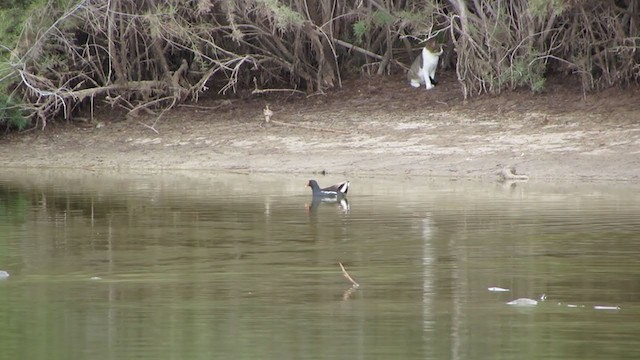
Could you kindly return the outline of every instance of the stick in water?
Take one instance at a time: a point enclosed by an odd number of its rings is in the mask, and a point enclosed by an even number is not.
[[[339,266],[340,266],[344,276],[346,278],[352,283],[354,288],[358,288],[359,286],[359,285],[348,273],[345,269],[341,262],[338,262]]]

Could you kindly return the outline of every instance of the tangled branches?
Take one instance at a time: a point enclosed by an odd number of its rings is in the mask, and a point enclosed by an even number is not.
[[[104,98],[114,106],[124,107],[132,113],[155,108],[169,108],[186,99],[197,99],[201,92],[212,86],[221,93],[237,90],[238,85],[284,83],[297,87],[304,84],[311,93],[333,85],[339,77],[334,49],[325,31],[306,18],[275,1],[225,1],[214,3],[206,0],[192,1],[169,0],[155,1],[112,0],[108,2],[93,0],[83,0],[63,13],[50,7],[30,19],[47,19],[51,24],[45,27],[43,23],[26,26],[19,45],[12,53],[11,64],[17,78],[15,89],[28,105],[28,116],[45,127],[47,120],[60,114],[69,119],[74,108],[88,99]]]
[[[170,108],[184,100],[195,100],[208,88],[223,94],[245,88],[285,87],[308,93],[318,93],[341,84],[343,72],[372,71],[381,74],[399,70],[409,61],[415,44],[426,37],[435,36],[449,47],[441,62],[445,66],[454,65],[465,96],[525,86],[536,92],[542,89],[550,72],[578,74],[585,91],[613,85],[623,85],[640,80],[639,30],[640,12],[636,1],[558,0],[505,1],[501,0],[376,0],[358,1],[318,0],[144,0],[79,0],[74,6],[64,10],[48,7],[31,17],[11,55],[12,85],[8,88],[22,98],[28,118],[44,127],[49,120],[60,115],[69,120],[75,108],[98,98],[132,113]]]
[[[470,1],[450,0],[453,11],[442,13],[448,18],[452,28],[451,36],[458,55],[456,68],[465,96],[486,92],[494,93],[506,88],[526,86],[535,92],[543,89],[546,78],[550,72],[579,74],[584,91],[616,85],[625,85],[640,79],[639,27],[640,13],[637,1],[599,1],[593,0],[578,2],[567,0],[541,0],[519,1],[477,0]]]

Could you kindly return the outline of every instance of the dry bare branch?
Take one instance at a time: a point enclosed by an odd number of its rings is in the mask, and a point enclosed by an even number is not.
[[[341,262],[338,262],[339,265],[342,271],[344,277],[348,279],[352,284],[353,288],[357,288],[360,286],[349,274],[346,270]]]

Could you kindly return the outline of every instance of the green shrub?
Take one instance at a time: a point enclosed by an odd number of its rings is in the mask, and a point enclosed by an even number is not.
[[[20,104],[15,101],[10,95],[0,94],[0,127],[7,129],[15,128],[19,130],[23,130],[30,122],[24,117],[22,109]]]

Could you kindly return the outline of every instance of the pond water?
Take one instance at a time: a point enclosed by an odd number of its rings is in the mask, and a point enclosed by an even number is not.
[[[144,174],[46,171],[0,171],[0,269],[10,275],[0,281],[0,359],[549,359],[640,359],[640,186],[633,184],[555,184],[534,182],[504,185],[491,182],[435,180],[420,178],[352,178],[348,204],[312,204],[306,175],[253,175],[189,172]],[[547,299],[532,307],[505,304],[517,298],[538,299],[544,293]],[[339,176],[318,178],[321,186],[342,180]],[[342,273],[338,261],[361,287],[355,288]],[[502,292],[488,291],[491,286],[510,290]]]

